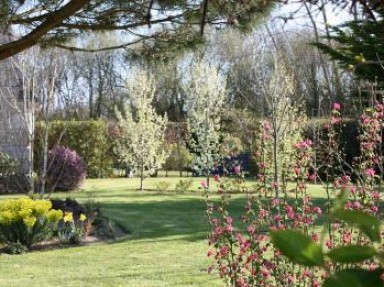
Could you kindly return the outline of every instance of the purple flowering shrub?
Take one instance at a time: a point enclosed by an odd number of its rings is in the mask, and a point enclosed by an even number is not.
[[[87,173],[86,166],[84,162],[80,156],[74,151],[70,149],[63,146],[57,146],[50,151],[49,150],[48,160],[48,164],[46,180],[47,185],[53,190],[66,191],[73,190],[79,188],[84,181],[86,177]]]

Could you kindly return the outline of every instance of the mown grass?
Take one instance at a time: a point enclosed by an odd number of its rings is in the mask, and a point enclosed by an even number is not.
[[[68,195],[84,202],[90,198],[99,202],[104,213],[131,232],[125,236],[112,243],[101,242],[93,245],[32,252],[27,254],[19,255],[10,255],[2,254],[0,258],[0,286],[138,286],[142,287],[173,286],[220,286],[220,282],[215,275],[207,275],[206,268],[209,263],[206,256],[207,246],[206,242],[207,226],[205,216],[205,206],[201,192],[178,194],[173,192],[161,193],[154,191],[147,191],[141,192],[137,190],[139,181],[135,179],[109,179],[105,180],[88,180],[85,186],[81,192]],[[153,188],[156,179],[147,179],[145,183],[148,188]],[[196,189],[200,179],[195,179],[196,183]],[[58,194],[60,198],[69,194]]]
[[[216,274],[207,275],[206,269],[210,262],[206,258],[207,246],[206,238],[208,229],[205,213],[205,204],[202,191],[197,189],[202,178],[195,178],[192,188],[193,192],[178,194],[171,190],[180,179],[176,178],[149,178],[145,180],[145,192],[138,191],[139,183],[138,178],[128,179],[117,179],[88,180],[80,192],[54,195],[58,197],[73,197],[83,202],[94,200],[100,203],[103,212],[130,233],[113,242],[102,242],[87,246],[61,248],[53,250],[37,251],[21,255],[10,255],[2,254],[0,258],[0,286],[122,286],[159,287],[163,286],[188,287],[223,286],[221,281]],[[243,199],[235,194],[231,209],[234,214],[239,214],[243,209]],[[169,192],[159,192],[153,189],[159,180],[169,181],[171,185]],[[315,196],[321,199],[325,193],[315,186],[311,188]]]

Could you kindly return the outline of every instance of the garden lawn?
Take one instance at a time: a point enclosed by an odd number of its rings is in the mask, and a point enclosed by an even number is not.
[[[62,198],[69,196],[83,202],[93,200],[99,202],[104,213],[131,233],[113,242],[101,242],[86,246],[61,248],[54,250],[36,251],[21,255],[11,255],[1,254],[0,259],[0,286],[40,286],[105,286],[158,287],[163,286],[178,287],[214,287],[223,285],[216,272],[210,275],[206,271],[208,265],[212,263],[207,258],[207,239],[208,225],[206,219],[204,197],[198,188],[203,178],[195,178],[190,192],[178,194],[172,190],[180,178],[149,178],[144,181],[145,192],[138,191],[139,179],[135,178],[129,179],[122,178],[118,179],[88,180],[83,189],[75,193],[53,195]],[[230,210],[235,219],[243,211],[244,201],[241,195],[234,194]],[[160,181],[169,181],[171,190],[162,192],[155,191],[156,184]],[[323,201],[326,193],[316,186],[312,186],[313,196]]]
[[[207,251],[207,225],[205,215],[205,205],[201,190],[194,193],[179,194],[169,191],[162,193],[154,191],[146,191],[142,192],[135,190],[139,185],[138,179],[128,179],[88,180],[83,190],[69,195],[83,202],[92,199],[100,202],[103,212],[131,233],[116,241],[110,243],[102,242],[87,246],[63,248],[54,250],[36,251],[21,255],[11,255],[1,254],[0,259],[0,286],[82,286],[136,286],[143,287],[178,286],[182,287],[191,286],[218,286],[222,285],[216,274],[208,275],[206,269],[209,263],[206,255]],[[154,183],[161,179],[148,179],[144,182],[147,187],[154,188]],[[193,188],[197,189],[200,179],[196,179]],[[175,184],[179,179],[167,179]],[[59,196],[64,197],[69,194]]]

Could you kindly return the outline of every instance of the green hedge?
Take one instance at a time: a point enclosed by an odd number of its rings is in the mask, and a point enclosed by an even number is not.
[[[85,162],[87,167],[87,176],[92,178],[107,177],[112,174],[113,162],[113,156],[111,152],[110,153],[112,142],[108,132],[108,123],[104,121],[96,120],[90,121],[54,121],[49,124],[48,149],[52,149],[56,145],[62,145],[76,151],[82,158]],[[34,166],[36,171],[40,170],[43,160],[43,142],[45,126],[43,122],[37,122],[35,128],[34,155]]]

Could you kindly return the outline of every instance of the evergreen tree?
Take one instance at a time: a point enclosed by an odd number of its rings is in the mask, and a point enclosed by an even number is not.
[[[350,21],[336,27],[331,27],[331,32],[330,39],[337,43],[332,47],[323,43],[315,43],[315,45],[346,69],[354,72],[358,79],[365,80],[372,82],[377,82],[380,86],[384,86],[384,71],[383,67],[384,61],[384,9],[376,9],[375,17],[357,21]]]

